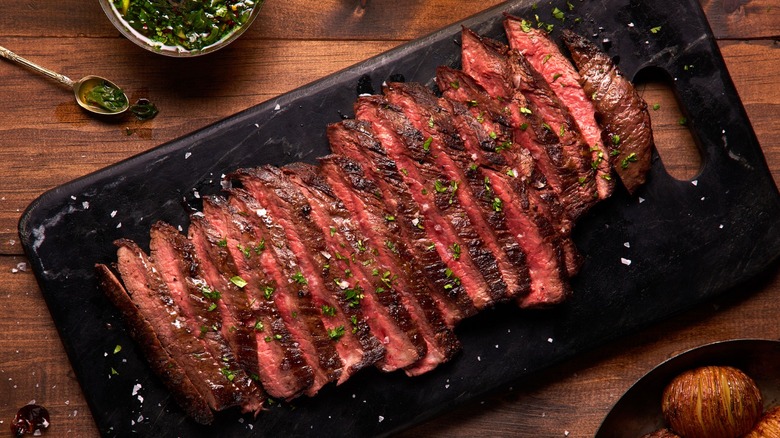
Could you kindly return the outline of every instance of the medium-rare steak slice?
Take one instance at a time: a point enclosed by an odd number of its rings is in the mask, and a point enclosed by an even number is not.
[[[306,362],[296,340],[292,337],[278,311],[273,296],[273,282],[263,264],[275,264],[275,259],[267,251],[265,241],[257,238],[252,225],[244,218],[235,214],[223,197],[204,197],[204,215],[195,215],[192,219],[191,229],[198,232],[191,234],[191,240],[201,248],[200,252],[220,261],[218,265],[223,270],[222,282],[228,284],[228,290],[235,298],[245,292],[248,308],[242,324],[250,329],[257,364],[256,377],[269,395],[282,399],[291,399],[303,393],[313,383],[313,371]],[[241,289],[230,278],[241,279],[247,283]],[[205,266],[216,266],[211,262]]]
[[[466,154],[464,135],[468,135],[474,130],[466,129],[461,132],[454,125],[454,111],[450,102],[436,97],[432,92],[420,84],[412,83],[388,83],[384,90],[384,95],[389,102],[399,107],[413,126],[422,133],[424,137],[431,139],[429,157],[433,164],[439,168],[447,179],[443,181],[437,180],[434,184],[434,190],[449,195],[449,203],[461,205],[485,246],[494,256],[501,275],[508,288],[508,298],[528,293],[528,271],[525,262],[525,255],[515,240],[504,227],[494,227],[504,224],[503,218],[493,219],[497,216],[503,216],[502,212],[494,206],[494,200],[484,196],[485,188],[479,171],[471,165],[476,162]],[[480,128],[477,124],[468,128]],[[507,141],[503,147],[511,147]]]
[[[283,228],[269,210],[246,191],[239,189],[231,189],[229,199],[230,205],[236,209],[235,216],[247,218],[257,234],[256,239],[262,239],[274,257],[275,263],[264,264],[272,283],[267,285],[281,315],[294,339],[298,343],[306,361],[314,373],[314,382],[306,391],[306,395],[314,395],[327,383],[337,380],[343,368],[343,364],[323,323],[321,309],[315,306],[307,277],[311,273],[304,273],[301,268],[298,257],[291,249]]]
[[[528,22],[515,16],[505,16],[504,25],[510,47],[520,52],[536,71],[551,85],[551,89],[570,112],[591,150],[591,165],[596,172],[596,185],[599,199],[606,199],[614,190],[610,152],[603,140],[603,131],[596,121],[596,108],[587,96],[580,83],[581,77],[569,60],[547,34],[542,30],[534,27]]]
[[[170,295],[159,273],[153,268],[154,264],[138,245],[128,239],[121,239],[115,242],[118,247],[117,254],[117,269],[131,299],[142,316],[154,328],[161,345],[182,368],[194,386],[213,411],[221,411],[241,404],[239,393],[226,374],[222,372],[223,367],[219,359],[212,356],[196,333],[191,332]]]
[[[321,310],[323,321],[345,366],[338,383],[344,382],[351,374],[384,358],[385,349],[378,340],[389,336],[394,342],[386,348],[396,348],[399,342],[405,349],[404,336],[417,336],[416,331],[409,320],[402,314],[390,315],[382,310],[371,312],[378,301],[386,306],[396,305],[392,296],[378,297],[361,269],[350,264],[351,256],[346,246],[342,247],[326,241],[332,224],[328,222],[322,229],[314,222],[312,205],[277,167],[264,166],[257,169],[247,169],[238,172],[241,183],[259,202],[270,210],[284,228],[292,249],[298,254],[302,272],[320,274],[307,276],[314,303]],[[372,334],[369,330],[368,319],[377,330]],[[396,325],[412,332],[396,334],[400,330]],[[395,315],[400,321],[393,320]]]
[[[374,278],[375,290],[382,294],[389,293],[398,294],[402,302],[419,329],[427,348],[426,354],[417,362],[404,370],[410,375],[422,374],[449,360],[459,350],[460,344],[452,331],[447,326],[426,284],[415,280],[423,274],[412,260],[405,245],[386,244],[395,238],[391,230],[395,224],[385,216],[350,213],[319,174],[316,166],[298,163],[284,168],[292,183],[297,184],[310,201],[313,216],[323,219],[321,223],[322,228],[338,246],[346,245],[352,249],[349,260],[355,259],[350,265]],[[361,226],[360,218],[364,219]],[[342,258],[339,262],[347,261]]]
[[[629,193],[634,193],[637,188],[644,183],[651,164],[653,140],[651,122],[646,102],[640,97],[629,80],[623,76],[609,56],[585,38],[567,30],[562,33],[563,40],[569,50],[582,78],[582,85],[586,95],[591,98],[601,117],[600,121],[604,129],[604,141],[612,149],[614,168]]]
[[[546,178],[535,165],[529,151],[520,145],[512,143],[511,134],[506,133],[511,127],[511,122],[497,104],[497,100],[491,98],[472,78],[461,71],[441,66],[437,71],[437,83],[445,98],[452,102],[454,122],[468,154],[472,157],[475,165],[482,166],[495,170],[511,181],[512,187],[523,187],[514,179],[519,179],[523,184],[527,184],[532,190],[522,190],[517,194],[522,197],[527,197],[532,209],[550,223],[564,249],[567,273],[570,277],[577,273],[581,262],[581,257],[571,238],[572,221],[567,215],[557,195],[549,186]]]
[[[336,192],[343,175],[347,184],[344,192],[338,194],[339,198],[371,210],[375,216],[383,217],[394,226],[395,239],[388,235],[384,240],[403,242],[416,266],[425,273],[419,279],[426,283],[448,326],[453,327],[459,321],[476,313],[476,308],[457,275],[441,258],[426,229],[418,206],[403,183],[401,174],[395,163],[387,157],[380,143],[375,139],[368,123],[352,120],[346,120],[329,126],[327,133],[332,149],[342,153],[343,157],[336,157],[323,163],[322,174]],[[367,179],[364,169],[372,175],[372,179]],[[368,153],[374,155],[369,158]]]
[[[209,406],[205,397],[201,395],[195,385],[182,367],[163,346],[156,332],[155,328],[134,303],[120,281],[106,265],[96,264],[96,274],[100,287],[112,303],[120,312],[131,337],[142,350],[152,370],[170,391],[178,404],[186,414],[198,423],[207,425],[213,423],[214,415]]]
[[[359,97],[354,110],[358,119],[370,123],[374,135],[386,152],[388,158],[395,162],[402,176],[402,181],[420,209],[424,226],[440,255],[447,263],[463,285],[477,308],[483,308],[491,305],[506,296],[507,287],[498,271],[495,258],[480,239],[462,207],[456,203],[450,203],[449,188],[442,192],[435,187],[435,181],[447,181],[430,159],[432,138],[427,138],[410,124],[399,108],[390,104],[381,96]]]
[[[566,279],[566,267],[562,247],[559,243],[558,236],[550,226],[549,222],[532,208],[531,197],[527,195],[533,191],[520,181],[513,181],[506,179],[504,174],[484,168],[486,193],[493,198],[494,208],[506,211],[507,224],[516,234],[517,241],[525,253],[529,269],[531,290],[529,294],[518,298],[519,305],[524,308],[544,307],[562,302],[570,293],[570,287]]]
[[[525,90],[519,88],[523,83],[516,83],[520,68],[517,63],[518,57],[517,51],[508,53],[495,42],[484,40],[468,29],[463,29],[462,37],[463,70],[477,82],[493,98],[504,102],[505,111],[509,114],[514,132],[513,142],[530,151],[540,172],[544,175],[551,188],[557,194],[569,217],[575,219],[583,214],[597,199],[595,195],[595,185],[585,158],[589,153],[586,146],[584,152],[579,150],[568,150],[560,139],[556,130],[542,118],[542,112],[536,103],[544,103],[539,99],[531,100],[524,92],[534,95],[535,88],[525,86]]]
[[[175,228],[163,222],[157,222],[151,227],[150,254],[156,269],[181,313],[189,331],[199,336],[212,356],[221,360],[224,372],[237,388],[242,401],[242,409],[246,412],[257,412],[261,410],[264,398],[258,386],[252,381],[247,373],[257,373],[256,361],[246,369],[238,363],[234,353],[223,336],[223,331],[212,329],[221,326],[225,329],[222,316],[228,312],[222,301],[220,292],[206,281],[201,270],[202,263],[198,260],[191,242]],[[237,322],[241,327],[244,322]]]

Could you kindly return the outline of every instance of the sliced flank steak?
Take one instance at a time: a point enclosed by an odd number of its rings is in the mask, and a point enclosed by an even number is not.
[[[562,33],[563,40],[569,50],[582,78],[582,85],[585,92],[592,100],[601,118],[600,122],[604,129],[604,142],[611,148],[615,170],[629,193],[634,193],[638,187],[645,183],[651,164],[653,140],[651,122],[646,102],[639,96],[629,79],[623,76],[610,57],[585,38],[571,31],[567,30]]]
[[[505,16],[504,25],[510,47],[520,52],[531,65],[551,87],[555,94],[570,112],[591,150],[591,163],[596,173],[596,185],[599,199],[607,199],[614,189],[610,152],[603,140],[603,131],[596,121],[596,108],[587,96],[580,83],[581,77],[570,61],[545,31],[531,26],[529,22],[515,16]]]
[[[418,267],[425,275],[418,278],[426,283],[441,313],[449,327],[453,327],[459,321],[476,313],[476,307],[453,269],[445,263],[429,235],[430,229],[426,228],[420,208],[403,182],[402,172],[393,160],[387,157],[384,149],[374,136],[368,123],[352,120],[347,120],[328,126],[328,136],[332,149],[343,156],[332,156],[321,162],[323,166],[322,175],[336,191],[343,177],[346,182],[346,190],[338,195],[345,203],[352,202],[359,203],[374,213],[368,220],[378,215],[386,217],[393,236],[386,236],[392,241],[401,241]]]
[[[223,260],[219,264],[224,270],[223,283],[230,282],[227,291],[235,297],[246,294],[247,305],[244,326],[249,329],[257,365],[256,377],[268,394],[279,399],[292,399],[303,393],[313,383],[313,371],[305,361],[298,345],[287,328],[277,308],[273,295],[273,282],[264,266],[275,264],[273,256],[267,253],[266,243],[262,238],[258,239],[253,227],[246,218],[238,216],[223,197],[205,197],[204,202],[204,214],[193,217],[190,238],[199,247],[201,253],[209,255],[211,259]],[[240,288],[231,279],[246,284]]]

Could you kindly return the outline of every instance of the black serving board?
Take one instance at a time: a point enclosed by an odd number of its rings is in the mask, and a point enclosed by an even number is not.
[[[573,1],[573,12],[561,1],[545,2],[535,9],[531,0],[510,2],[176,140],[44,194],[29,207],[20,221],[20,236],[100,432],[106,436],[123,436],[134,432],[143,436],[374,436],[390,434],[473,398],[518,384],[534,372],[698,304],[733,287],[772,265],[780,253],[780,197],[697,0],[629,0]],[[501,23],[503,11],[555,24],[555,38],[562,27],[570,27],[599,43],[609,40],[609,51],[629,79],[650,66],[665,71],[671,78],[703,156],[702,172],[692,181],[677,181],[666,173],[662,162],[655,156],[648,183],[633,198],[620,188],[613,197],[594,208],[578,225],[574,237],[586,260],[580,274],[573,280],[574,296],[562,306],[544,311],[521,311],[508,304],[485,312],[457,327],[464,350],[453,361],[424,376],[413,378],[366,369],[340,387],[326,387],[318,396],[273,407],[255,419],[232,412],[223,413],[212,427],[198,426],[183,415],[159,380],[153,376],[115,311],[96,286],[92,265],[116,260],[112,241],[125,236],[147,246],[150,225],[160,219],[186,229],[190,208],[198,206],[198,196],[221,192],[220,176],[238,167],[314,160],[328,152],[324,127],[351,113],[361,76],[368,75],[375,90],[393,74],[430,85],[437,65],[459,66],[459,35],[461,23],[491,37],[504,39]],[[565,23],[550,16],[555,5],[567,14]],[[112,354],[117,343],[124,349]]]

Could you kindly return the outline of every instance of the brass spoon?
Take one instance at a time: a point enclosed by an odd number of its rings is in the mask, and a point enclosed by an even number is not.
[[[59,82],[73,89],[76,101],[83,108],[92,113],[100,115],[117,115],[126,111],[129,107],[129,100],[122,90],[112,82],[98,76],[86,76],[78,81],[74,81],[67,77],[38,65],[24,58],[5,48],[0,45],[0,56],[14,62],[18,63]],[[101,105],[93,99],[87,98],[98,86],[108,91],[115,90],[121,94],[115,102],[115,105]]]

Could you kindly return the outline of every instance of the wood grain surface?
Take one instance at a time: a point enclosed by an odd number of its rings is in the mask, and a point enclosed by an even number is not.
[[[501,3],[496,0],[476,2],[452,0],[369,0],[365,9],[358,0],[268,0],[253,27],[229,48],[198,59],[167,59],[140,49],[122,37],[107,20],[97,1],[63,0],[58,2],[0,0],[0,44],[30,59],[76,79],[89,74],[103,75],[124,86],[132,100],[148,96],[162,109],[157,119],[141,123],[128,117],[114,123],[89,117],[76,106],[70,90],[5,61],[0,62],[0,275],[0,437],[10,436],[10,424],[18,408],[32,401],[47,407],[52,416],[48,436],[91,437],[99,435],[34,277],[27,267],[17,232],[18,219],[29,203],[47,190],[154,147],[254,105]],[[531,384],[513,387],[440,416],[403,433],[407,436],[464,437],[592,437],[610,408],[629,386],[658,363],[687,349],[713,341],[738,338],[780,339],[780,276],[775,268],[723,297],[545,371]],[[702,4],[776,182],[780,171],[780,0],[702,0]],[[680,113],[673,94],[661,83],[646,81],[639,86],[647,102],[661,104],[652,114],[659,152],[669,173],[684,180],[694,177],[701,161],[686,128],[678,124]]]

